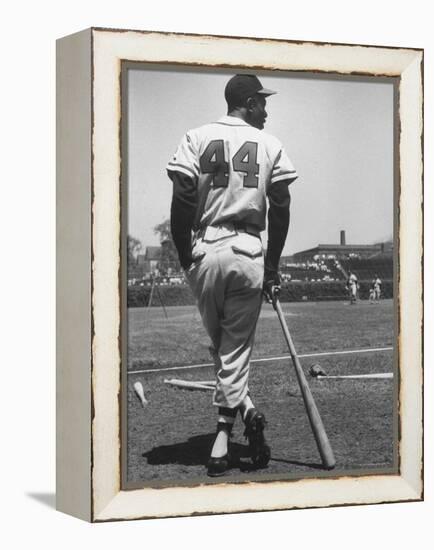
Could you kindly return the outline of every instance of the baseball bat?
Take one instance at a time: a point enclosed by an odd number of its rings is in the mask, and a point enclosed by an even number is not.
[[[148,401],[145,396],[143,386],[140,382],[137,382],[133,384],[134,390],[142,405],[145,408],[148,403]]]
[[[322,461],[323,465],[326,469],[333,469],[336,463],[335,457],[314,399],[298,358],[280,303],[276,296],[272,301],[273,306],[277,313],[290,353],[295,369],[298,382],[303,398],[310,423]]]
[[[206,383],[200,382],[190,381],[175,379],[164,379],[164,383],[180,388],[190,390],[196,390],[211,391],[215,389],[215,383]]]

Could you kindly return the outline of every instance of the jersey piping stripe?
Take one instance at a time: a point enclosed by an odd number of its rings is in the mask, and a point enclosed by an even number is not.
[[[231,124],[223,122],[215,122],[215,124],[220,124],[225,126],[234,127],[252,127],[248,124]]]
[[[274,162],[273,169],[272,169],[273,171],[278,167],[276,166],[280,160],[282,154],[282,150],[280,150]]]
[[[271,178],[271,183],[274,183],[278,181],[289,179],[291,180],[291,182],[297,179],[298,175],[294,172],[286,172],[288,173],[280,174]]]
[[[295,174],[296,172],[295,168],[294,170],[292,170],[284,172],[282,173],[289,174]],[[274,167],[272,171],[273,172],[280,169],[278,167]]]
[[[189,171],[188,170],[178,166],[178,167],[171,168],[169,165],[167,168],[168,173],[169,172],[178,172],[183,174],[194,180],[195,180],[195,176]]]
[[[196,178],[196,176],[192,170],[188,167],[182,164],[175,163],[169,162],[168,166],[168,170],[172,169],[176,171],[177,168],[183,172],[185,172],[185,171],[194,178]]]

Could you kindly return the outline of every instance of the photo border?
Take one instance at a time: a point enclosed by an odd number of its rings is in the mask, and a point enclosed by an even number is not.
[[[120,438],[121,442],[121,490],[129,490],[142,488],[185,487],[206,484],[222,483],[222,479],[207,477],[204,469],[204,475],[185,480],[153,480],[127,481],[128,447],[128,385],[129,375],[127,367],[128,355],[128,332],[127,263],[128,253],[127,246],[128,224],[128,168],[129,164],[128,141],[128,128],[129,124],[128,103],[129,98],[128,75],[129,70],[150,72],[150,78],[153,70],[180,71],[199,73],[202,69],[207,73],[219,71],[227,73],[227,68],[192,65],[178,65],[121,60],[121,113],[120,128],[121,160],[121,278],[120,282],[121,290],[121,381],[120,385],[121,413]],[[317,470],[310,474],[305,472],[270,474],[265,471],[255,472],[249,480],[247,474],[232,474],[225,478],[225,482],[236,483],[282,481],[296,481],[301,479],[324,478],[335,478],[349,475],[356,477],[371,475],[395,475],[399,470],[399,456],[398,441],[400,420],[398,406],[400,384],[398,358],[398,325],[399,297],[396,292],[393,298],[393,346],[392,369],[394,375],[392,397],[393,401],[392,422],[393,444],[391,464],[380,468],[339,468],[339,464],[332,470]],[[399,182],[398,117],[398,102],[399,78],[394,76],[368,76],[320,73],[285,71],[281,70],[279,76],[317,80],[338,81],[365,83],[387,83],[393,87],[393,135],[392,139],[393,153],[393,247],[393,287],[398,288],[399,259],[398,254],[398,229],[399,225],[398,214]],[[266,78],[271,72],[262,69],[255,71],[256,76]],[[249,68],[236,67],[237,71],[248,72]]]

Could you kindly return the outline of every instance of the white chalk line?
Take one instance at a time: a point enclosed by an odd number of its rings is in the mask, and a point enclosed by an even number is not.
[[[165,379],[164,383],[178,388],[193,391],[214,391],[216,385],[215,381],[192,381],[177,379]],[[348,375],[321,375],[314,377],[319,380],[336,379],[391,379],[394,377],[392,372],[387,373],[356,374]]]
[[[300,358],[305,358],[327,356],[332,356],[352,354],[371,353],[387,351],[392,351],[394,347],[383,347],[381,348],[374,348],[351,350],[321,352],[302,354],[297,355]],[[214,363],[201,363],[203,364],[188,365],[184,366],[166,367],[152,369],[134,370],[128,371],[128,375],[135,374],[140,374],[181,370],[194,369],[214,366]],[[290,355],[283,355],[274,357],[257,359],[252,359],[250,363],[258,363],[275,361],[286,360],[290,359]]]
[[[333,379],[369,379],[373,378],[378,379],[389,379],[394,377],[392,371],[387,373],[374,373],[368,374],[346,375],[325,375],[327,376],[321,375],[315,377],[322,380]]]

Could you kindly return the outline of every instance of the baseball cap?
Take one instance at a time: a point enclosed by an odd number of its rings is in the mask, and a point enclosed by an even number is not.
[[[263,87],[259,79],[255,75],[245,74],[237,74],[229,80],[225,88],[225,99],[229,105],[236,105],[241,103],[246,99],[256,94],[261,94],[265,96],[276,94],[277,92]]]

